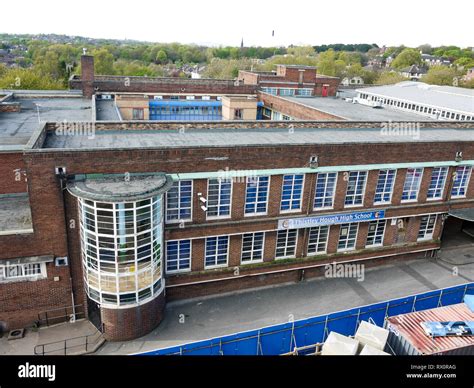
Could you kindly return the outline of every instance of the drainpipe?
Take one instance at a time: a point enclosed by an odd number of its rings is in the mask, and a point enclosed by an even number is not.
[[[66,232],[66,249],[68,260],[68,266],[71,289],[72,313],[74,320],[76,320],[76,316],[75,301],[74,297],[72,276],[70,255],[69,248],[69,231],[66,208],[66,197],[65,199],[66,181],[67,179],[65,169],[64,167],[60,167],[56,169],[56,174],[58,177],[60,184],[61,193],[63,206],[64,219]]]

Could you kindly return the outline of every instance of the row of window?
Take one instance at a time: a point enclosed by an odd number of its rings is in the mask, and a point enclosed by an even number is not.
[[[360,93],[358,98],[372,101],[376,101],[393,108],[413,111],[421,114],[432,115],[439,115],[439,118],[442,118],[451,120],[472,121],[474,120],[474,116],[472,116],[455,112],[430,107],[425,105],[415,104],[403,101],[380,97],[372,95],[365,93]]]
[[[287,96],[312,96],[313,94],[313,89],[311,88],[286,88],[266,87],[262,87],[262,91],[266,93],[274,95]]]
[[[190,239],[168,241],[166,253],[166,269],[169,273],[185,271],[190,271],[192,251]],[[229,245],[230,237],[226,236],[209,237],[205,238],[205,269],[228,266]],[[264,254],[265,232],[255,232],[242,234],[241,263],[243,264],[263,262]],[[277,231],[276,242],[275,259],[295,258],[298,234],[298,229],[290,229]],[[330,226],[320,226],[308,229],[308,235],[307,256],[326,254],[329,235]],[[340,225],[339,237],[337,247],[337,252],[344,252],[356,249],[356,245],[359,223],[349,223]],[[368,232],[365,247],[370,248],[382,246],[387,220],[386,219],[368,222]],[[437,216],[433,215],[421,216],[420,226],[417,238],[420,241],[432,239]]]
[[[190,221],[192,217],[192,195],[193,189],[191,180],[176,181],[167,194],[167,201],[166,222]],[[207,219],[230,218],[231,214],[232,190],[232,181],[221,179],[208,179],[207,207]],[[270,181],[270,176],[247,177],[244,210],[246,216],[261,215],[267,215]],[[288,174],[283,176],[280,209],[281,213],[301,211],[302,205],[305,174]],[[333,209],[338,175],[337,172],[317,173],[313,206],[313,210]],[[347,186],[344,202],[345,207],[355,207],[363,205],[368,174],[368,171],[352,171],[346,174]],[[393,169],[379,170],[374,199],[374,205],[386,205],[391,204],[397,170]],[[423,168],[408,168],[401,198],[403,202],[417,202],[423,174]],[[442,200],[447,182],[448,167],[436,167],[432,169],[430,184],[427,193],[427,201]],[[457,166],[450,193],[452,199],[465,197],[471,173],[471,166]]]

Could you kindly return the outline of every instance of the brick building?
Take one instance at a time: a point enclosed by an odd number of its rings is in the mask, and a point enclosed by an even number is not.
[[[354,262],[375,265],[392,260],[431,256],[454,234],[459,238],[461,228],[468,229],[474,193],[471,171],[474,161],[474,124],[469,122],[423,122],[416,126],[410,122],[394,131],[382,122],[297,122],[246,121],[242,122],[149,122],[145,121],[93,122],[44,122],[22,149],[5,151],[0,157],[10,165],[4,171],[3,193],[11,193],[0,202],[2,215],[10,214],[9,224],[15,221],[23,205],[30,209],[30,225],[7,231],[0,234],[0,322],[7,328],[23,327],[32,323],[41,311],[75,304],[98,326],[102,324],[107,338],[113,340],[131,339],[147,333],[159,324],[167,301],[297,281],[322,275],[325,263]],[[22,163],[28,182],[18,183],[17,176],[10,171],[16,163]],[[13,191],[22,200],[12,200]]]

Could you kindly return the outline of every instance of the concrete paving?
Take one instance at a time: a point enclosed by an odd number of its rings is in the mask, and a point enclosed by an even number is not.
[[[360,282],[352,278],[320,278],[299,283],[215,297],[168,304],[163,322],[150,334],[134,341],[106,343],[96,354],[127,354],[172,346],[258,328],[288,321],[292,319],[296,320],[405,296],[474,281],[474,259],[467,256],[474,252],[471,246],[443,252],[441,259],[427,259],[402,262],[365,270],[365,279]],[[451,260],[456,263],[458,272],[455,276]]]
[[[460,284],[474,282],[474,247],[470,245],[442,251],[439,259],[421,259],[396,263],[365,270],[363,282],[353,278],[318,278],[295,284],[289,284],[231,294],[170,303],[167,306],[164,319],[157,329],[145,336],[132,341],[106,343],[95,353],[100,355],[113,354],[128,354],[172,346],[253,329],[337,311]],[[95,329],[89,321],[79,321],[73,324],[65,324],[42,329],[36,332],[28,330],[23,339],[7,341],[6,336],[0,339],[0,355],[32,354],[35,345],[93,333]]]
[[[34,349],[36,345],[45,344],[93,334],[98,331],[89,321],[84,319],[71,323],[67,323],[59,324],[54,326],[41,328],[36,330],[31,329],[27,329],[23,338],[8,341],[6,333],[0,340],[0,355],[34,355]],[[48,350],[56,349],[59,351],[52,352],[56,355],[65,353],[62,350],[63,344],[56,345],[47,347]],[[76,344],[73,340],[71,346]]]

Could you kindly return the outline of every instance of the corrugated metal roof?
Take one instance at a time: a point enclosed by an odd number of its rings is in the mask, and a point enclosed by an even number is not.
[[[400,315],[388,318],[387,320],[392,331],[394,330],[406,339],[421,354],[428,355],[447,352],[456,349],[472,346],[474,347],[474,336],[453,336],[432,338],[425,333],[420,322],[431,321],[474,321],[474,313],[463,303],[453,305]]]

